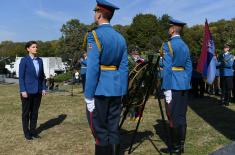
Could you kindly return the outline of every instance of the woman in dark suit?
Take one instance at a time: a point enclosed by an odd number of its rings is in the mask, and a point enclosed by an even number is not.
[[[44,74],[43,63],[42,59],[36,56],[37,54],[37,42],[33,41],[30,41],[26,43],[25,48],[28,53],[28,55],[21,59],[21,61],[19,67],[19,81],[20,93],[22,104],[22,122],[24,135],[27,140],[31,140],[34,138],[40,138],[36,131],[37,121],[39,108],[40,106],[42,95],[46,95],[45,75]]]

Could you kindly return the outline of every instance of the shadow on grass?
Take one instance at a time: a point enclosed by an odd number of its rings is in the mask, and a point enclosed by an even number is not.
[[[235,132],[234,134],[235,128],[235,111],[232,110],[227,107],[219,105],[219,100],[215,99],[217,98],[206,96],[208,97],[206,97],[199,99],[194,99],[189,101],[190,104],[189,105],[193,111],[197,114],[209,124],[219,132],[225,136],[227,138],[231,140],[235,140]]]
[[[163,142],[164,142],[166,146],[167,148],[169,135],[169,125],[166,120],[164,123],[164,121],[159,119],[155,121],[158,123],[154,125],[154,126],[156,133]]]
[[[149,140],[150,142],[156,150],[158,152],[161,154],[159,150],[156,146],[151,138],[151,137],[155,136],[154,135],[152,131],[145,131],[143,132],[137,132],[137,134],[134,142],[133,145],[131,152],[131,153],[135,151],[145,140]],[[134,130],[129,131],[122,129],[121,130],[121,154],[119,155],[124,155],[126,150],[127,151],[128,151],[131,144],[132,138],[134,134]]]
[[[41,125],[37,128],[37,132],[39,135],[42,131],[47,130],[55,126],[60,124],[66,119],[67,115],[65,114],[60,114],[62,115],[58,115],[58,117],[54,118],[51,119],[42,124],[39,124]]]
[[[235,128],[235,111],[232,110],[227,107],[219,105],[219,100],[214,97],[206,96],[208,97],[200,98],[192,98],[194,99],[189,98],[189,107],[199,116],[205,121],[222,134],[227,138],[234,141],[235,139],[235,132],[234,134]],[[156,133],[166,145],[167,147],[167,140],[168,136],[166,131],[162,120],[157,120],[157,124],[153,125],[156,131]],[[169,124],[167,124],[167,131],[169,127]]]

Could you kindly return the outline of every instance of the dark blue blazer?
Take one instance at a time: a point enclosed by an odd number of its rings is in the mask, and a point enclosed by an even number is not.
[[[45,76],[43,66],[43,62],[41,58],[35,58],[38,60],[39,66],[39,72],[37,76],[36,72],[32,58],[28,55],[21,59],[21,61],[19,65],[19,80],[20,92],[26,92],[30,94],[33,94],[42,92],[42,90],[46,90],[45,80]]]

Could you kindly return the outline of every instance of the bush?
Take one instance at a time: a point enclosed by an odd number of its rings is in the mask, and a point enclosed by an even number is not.
[[[62,74],[58,74],[60,75],[55,76],[54,80],[56,81],[54,82],[61,82],[66,81],[72,79],[72,72],[70,71]]]

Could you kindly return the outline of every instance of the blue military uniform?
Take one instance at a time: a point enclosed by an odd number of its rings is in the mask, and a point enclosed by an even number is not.
[[[81,58],[80,61],[81,67],[80,72],[82,80],[82,81],[83,93],[85,89],[86,76],[87,64],[87,59],[83,58]]]
[[[162,88],[162,89],[167,90],[188,90],[191,88],[190,83],[192,72],[192,64],[190,56],[188,47],[181,38],[180,36],[176,36],[171,38],[169,42],[170,42],[173,50],[173,54],[172,56],[169,48],[168,43],[168,42],[165,43],[163,47],[164,54],[163,67],[163,79],[165,78],[165,80],[163,80]]]
[[[179,35],[173,35],[168,42],[165,42],[163,46],[163,55],[164,53],[163,62],[163,75],[162,88],[164,91],[171,90],[172,95],[172,99],[170,103],[166,103],[166,107],[168,119],[170,123],[170,127],[171,135],[172,146],[170,146],[170,150],[172,149],[176,152],[183,152],[186,132],[186,128],[187,124],[186,122],[187,102],[188,91],[191,87],[190,84],[192,72],[192,64],[190,56],[189,49],[185,42],[183,41]],[[170,21],[171,27],[169,28],[174,28],[174,26],[178,26],[183,27],[184,23],[180,21],[171,18]]]
[[[96,44],[92,33],[90,32],[88,35],[88,52],[87,71],[86,76],[87,80],[85,90],[85,97],[92,98],[96,95],[97,96],[122,96],[127,93],[128,71],[128,61],[127,48],[125,40],[120,33],[114,30],[110,24],[103,24],[96,28],[95,31],[97,35],[102,46],[102,50],[100,53]],[[115,42],[110,45],[110,40]]]
[[[233,93],[232,101],[235,102],[235,62],[234,60],[233,67],[233,72],[234,70],[233,79],[233,84],[232,95]]]
[[[159,70],[159,76],[161,80],[163,76],[163,57],[160,57],[159,62],[159,68],[160,72]]]
[[[233,76],[233,68],[234,56],[229,52],[223,54],[222,55],[221,53],[218,59],[220,71],[220,76],[226,77],[227,76]]]
[[[231,91],[233,88],[233,69],[234,57],[231,53],[227,51],[226,53],[220,54],[218,59],[218,63],[220,74],[220,85],[222,93],[221,94],[221,103],[223,106],[223,104],[227,106],[229,103],[231,95]]]
[[[127,47],[126,42],[123,36],[118,32],[108,23],[104,23],[99,25],[96,29],[88,33],[87,38],[87,52],[88,52],[86,77],[85,92],[84,94],[86,98],[95,99],[95,110],[92,112],[88,112],[88,119],[91,129],[96,141],[96,153],[98,152],[103,149],[106,154],[108,155],[109,145],[114,146],[120,143],[119,130],[119,124],[121,109],[121,97],[127,93],[128,81],[128,58]],[[106,1],[102,0],[97,0],[97,6],[96,10],[105,8],[105,10],[110,9],[111,11],[119,8]]]

